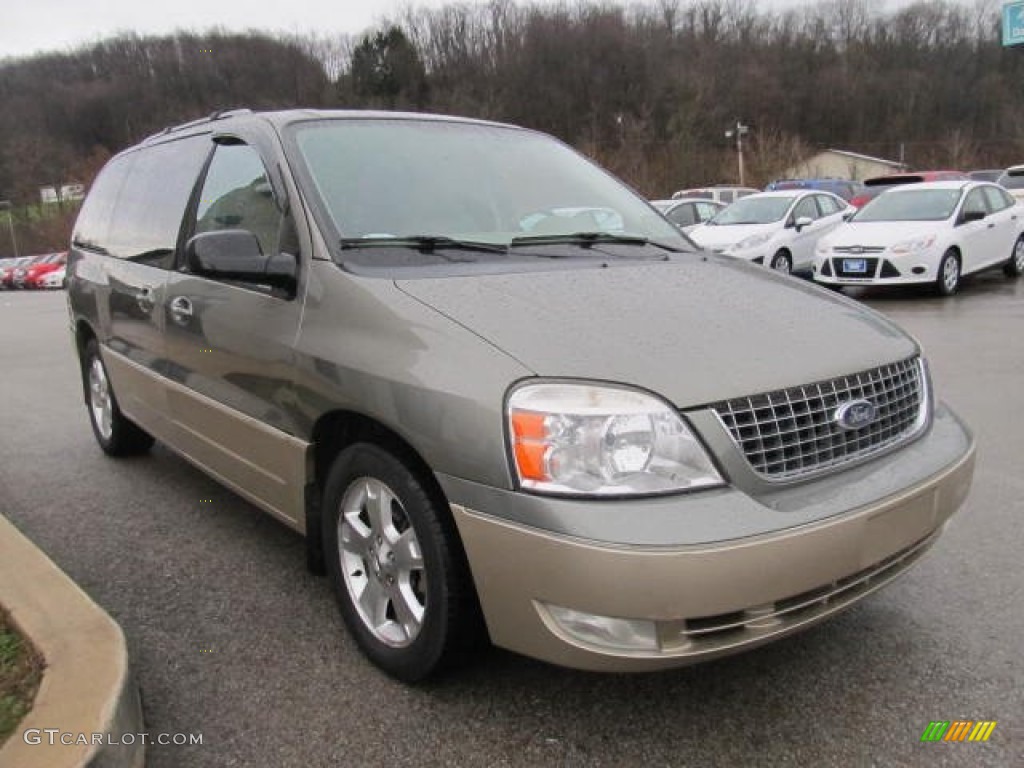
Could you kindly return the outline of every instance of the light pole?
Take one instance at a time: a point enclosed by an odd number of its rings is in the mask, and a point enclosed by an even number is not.
[[[749,131],[749,126],[743,124],[737,119],[734,125],[724,133],[726,138],[735,138],[737,155],[739,183],[742,187],[745,183],[745,173],[743,155],[743,148],[742,137],[746,135]]]
[[[10,235],[15,258],[19,256],[18,249],[13,222],[12,204],[6,200],[2,200],[0,203],[0,210],[6,211],[8,219]]]

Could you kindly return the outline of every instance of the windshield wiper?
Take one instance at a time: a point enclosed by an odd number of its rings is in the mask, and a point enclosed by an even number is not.
[[[623,235],[605,232],[575,232],[577,233],[561,234],[531,235],[516,237],[511,240],[510,246],[531,245],[559,244],[563,243],[578,244],[585,247],[600,243],[608,243],[628,245],[651,245],[670,252],[676,253],[685,252],[680,248],[639,235]]]
[[[463,240],[441,235],[415,235],[397,237],[379,236],[344,238],[340,239],[340,245],[343,250],[347,250],[368,247],[384,247],[415,248],[424,253],[432,253],[441,249],[454,249],[507,255],[509,249],[504,245],[490,242]]]

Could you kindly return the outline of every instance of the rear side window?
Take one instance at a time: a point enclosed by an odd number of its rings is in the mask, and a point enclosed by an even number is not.
[[[195,184],[209,151],[211,141],[205,136],[196,136],[140,149],[119,196],[108,238],[107,250],[114,256],[164,268],[172,268],[181,223]]]
[[[136,155],[136,153],[114,157],[102,170],[96,178],[84,202],[75,225],[72,241],[75,246],[103,253],[108,252],[107,239],[111,217],[122,187]]]
[[[994,212],[1003,210],[1014,205],[1016,201],[1006,191],[994,186],[985,186],[983,190],[989,205],[990,210]]]
[[[689,226],[697,223],[695,208],[695,204],[683,204],[678,206],[668,214],[668,218],[674,223],[680,226]]]

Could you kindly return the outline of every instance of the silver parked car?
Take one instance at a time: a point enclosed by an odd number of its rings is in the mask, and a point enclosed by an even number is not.
[[[306,537],[310,567],[328,574],[347,626],[368,658],[399,679],[417,681],[455,658],[482,630],[499,646],[559,664],[595,670],[647,670],[688,664],[756,646],[822,620],[886,584],[923,556],[965,497],[972,478],[974,449],[968,429],[935,397],[919,344],[886,319],[840,296],[730,257],[700,252],[645,201],[567,146],[543,134],[500,124],[423,115],[302,111],[257,114],[241,110],[169,129],[112,158],[93,184],[74,230],[68,273],[68,297],[87,410],[97,442],[112,457],[147,451],[155,438]]]

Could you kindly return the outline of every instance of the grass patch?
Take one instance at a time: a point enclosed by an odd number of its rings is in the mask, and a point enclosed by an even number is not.
[[[21,719],[30,709],[41,679],[44,665],[36,651],[18,634],[4,611],[0,608],[0,746],[4,743]]]

